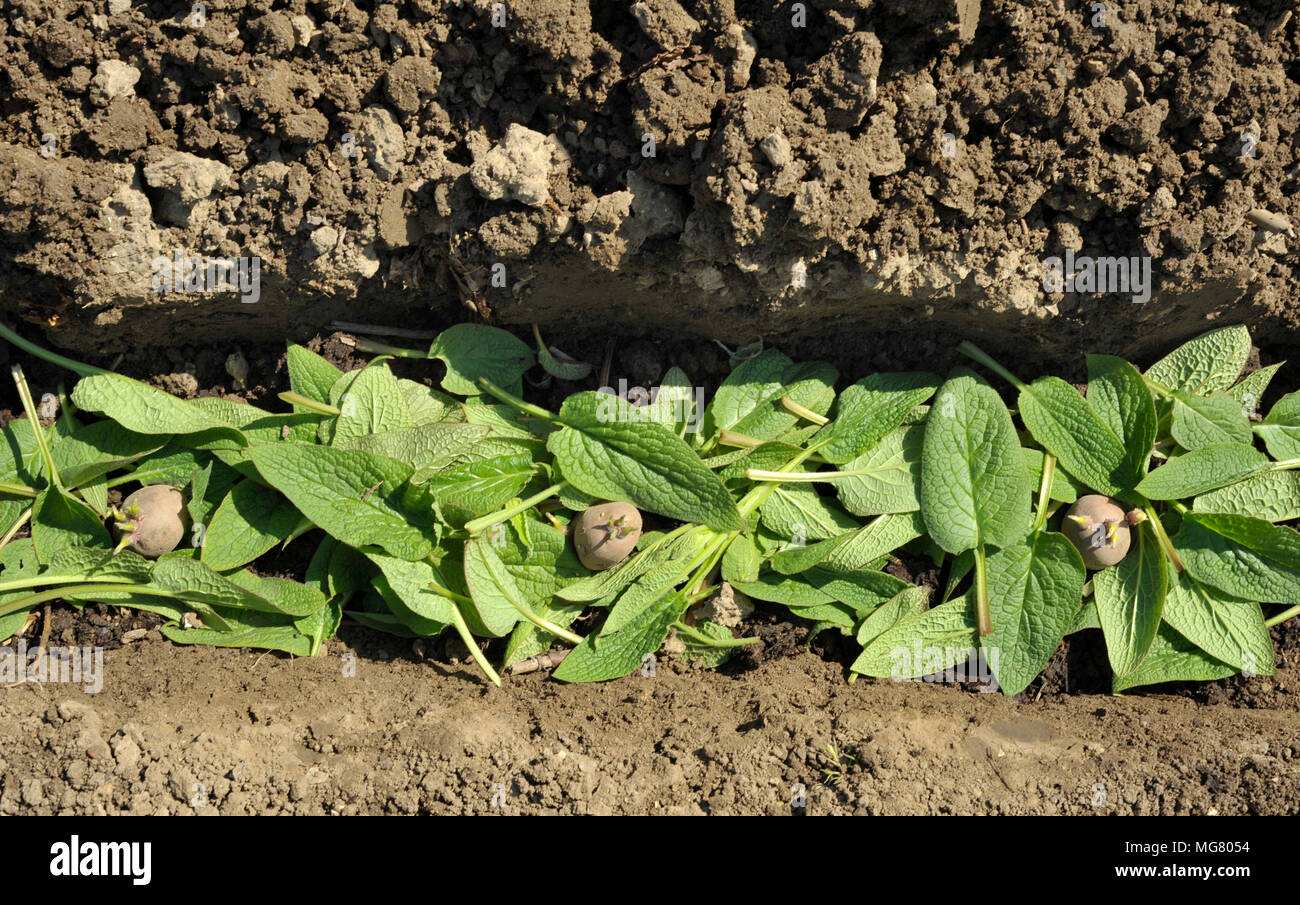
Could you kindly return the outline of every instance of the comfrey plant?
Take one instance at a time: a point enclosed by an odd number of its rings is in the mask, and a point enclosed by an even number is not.
[[[747,643],[694,604],[741,595],[783,606],[818,630],[839,631],[861,647],[851,672],[898,679],[955,674],[970,661],[1007,695],[1023,691],[1071,632],[1102,631],[1116,688],[1274,671],[1269,627],[1300,612],[1300,393],[1282,397],[1262,419],[1253,410],[1279,365],[1240,378],[1251,343],[1244,327],[1223,328],[1189,342],[1143,373],[1117,357],[1089,355],[1087,394],[1052,376],[1025,383],[968,342],[961,350],[1018,392],[1014,414],[983,376],[961,367],[945,379],[923,372],[872,374],[836,392],[837,371],[768,350],[737,365],[705,406],[676,368],[643,407],[609,393],[575,392],[554,412],[523,400],[523,376],[539,355],[504,329],[465,324],[445,330],[425,353],[360,342],[380,357],[348,374],[301,346],[288,347],[289,411],[273,412],[223,399],[180,400],[139,381],[52,355],[0,326],[0,334],[27,351],[74,370],[81,377],[53,424],[43,428],[21,372],[14,374],[27,416],[5,426],[0,482],[0,641],[15,632],[28,609],[52,599],[111,603],[161,613],[173,641],[317,653],[344,619],[410,638],[456,632],[491,682],[501,682],[497,667],[546,661],[562,681],[599,681],[631,674],[674,633],[690,656],[715,665]],[[259,574],[257,558],[290,541],[315,545],[302,581]],[[441,390],[395,376],[385,361],[392,354],[442,361]],[[884,570],[896,554],[939,566],[939,587],[918,587]],[[537,337],[541,365],[554,378],[584,380],[591,366],[558,359]],[[156,487],[111,507],[109,491]]]

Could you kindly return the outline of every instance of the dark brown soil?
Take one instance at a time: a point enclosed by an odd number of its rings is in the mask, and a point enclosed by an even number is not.
[[[5,309],[49,330],[48,340],[88,355],[179,336],[226,346],[275,334],[304,339],[336,318],[438,326],[471,316],[555,324],[556,337],[585,339],[593,322],[620,334],[822,344],[834,337],[831,357],[859,365],[894,341],[927,355],[971,335],[1033,363],[1071,356],[1081,342],[1098,351],[1147,356],[1214,323],[1248,322],[1265,343],[1296,337],[1296,240],[1244,219],[1256,207],[1297,222],[1300,22],[1284,4],[1149,0],[1104,8],[1081,2],[841,0],[795,7],[749,0],[661,0],[640,4],[547,0],[510,4],[499,23],[488,0],[372,2],[297,0],[209,3],[201,20],[182,5],[3,0],[0,4],[0,291]],[[1089,255],[1150,255],[1156,285],[1153,300],[1043,292],[1042,260],[1070,249]],[[154,293],[151,261],[172,254],[258,257],[262,295],[251,305],[230,294]]]
[[[1287,4],[1138,0],[1095,22],[1091,2],[837,0],[807,5],[807,23],[795,25],[792,5],[733,0],[534,0],[509,5],[505,27],[494,28],[489,0],[262,0],[209,3],[200,24],[184,4],[0,1],[0,316],[37,340],[184,395],[233,394],[269,406],[284,383],[282,340],[305,341],[345,368],[358,361],[328,325],[335,319],[437,329],[463,319],[544,326],[548,342],[599,365],[612,343],[611,382],[651,385],[671,363],[708,388],[729,370],[727,350],[760,337],[797,358],[830,360],[845,373],[955,365],[955,342],[974,337],[1018,371],[1081,378],[1081,351],[1115,352],[1145,363],[1212,325],[1248,323],[1266,363],[1295,357],[1300,281],[1295,236],[1255,227],[1245,213],[1262,208],[1299,225],[1300,23]],[[349,626],[320,659],[171,646],[148,615],[54,607],[51,638],[106,647],[103,692],[36,683],[0,689],[0,813],[480,813],[601,813],[787,813],[800,790],[808,813],[1297,813],[1300,809],[1300,628],[1275,630],[1279,674],[1110,698],[1096,632],[1072,636],[1041,677],[1014,701],[960,686],[845,680],[848,645],[762,609],[751,630],[763,640],[714,673],[664,661],[656,676],[569,687],[532,674],[493,690],[441,645],[416,645]],[[1041,262],[1070,248],[1082,255],[1150,255],[1155,284],[1151,301],[1043,292]],[[230,294],[154,293],[151,261],[172,254],[258,258],[262,293],[251,305]],[[24,359],[32,386],[50,390],[70,375]],[[236,350],[249,361],[249,386],[236,387],[224,364]],[[436,365],[399,363],[405,376],[435,378]],[[6,381],[0,420],[19,410]]]

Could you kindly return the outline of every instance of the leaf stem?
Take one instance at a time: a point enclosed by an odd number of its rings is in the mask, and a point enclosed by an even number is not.
[[[1185,567],[1174,548],[1170,539],[1152,505],[1148,503],[1144,508],[1147,518],[1160,543],[1177,571],[1184,571]]]
[[[1027,385],[972,342],[964,341],[957,346],[958,351],[988,368],[996,373],[1019,390],[1027,390]]]
[[[498,687],[502,685],[500,676],[493,668],[479,648],[478,643],[470,631],[463,614],[460,609],[461,604],[453,599],[452,612],[453,625],[473,658],[491,682]]]
[[[563,424],[556,415],[540,407],[524,401],[498,386],[486,377],[480,377],[477,382],[484,391],[517,410],[531,414],[543,420],[556,424]]]
[[[743,448],[760,446],[763,441],[757,439],[731,430],[725,429],[721,431],[717,441],[719,445]]]
[[[70,359],[49,351],[25,339],[0,322],[0,336],[29,354],[63,368],[73,371],[83,377],[112,373],[107,370]]]
[[[1300,616],[1300,605],[1296,605],[1269,619],[1264,622],[1266,627],[1272,627],[1296,616]]]
[[[728,649],[757,643],[760,639],[755,637],[739,638],[734,638],[729,641],[722,639],[716,639],[706,635],[678,620],[673,625],[679,634],[686,635],[702,645],[715,648]]]
[[[34,510],[34,505],[28,506],[0,540],[0,550],[7,546],[16,534],[27,522],[32,517]]]
[[[379,342],[358,337],[353,340],[352,346],[360,351],[376,354],[389,355],[401,358],[424,359],[429,358],[427,351],[416,350],[394,346]]]
[[[58,587],[19,598],[0,605],[0,617],[33,607],[48,600],[58,599],[73,594],[83,594],[104,591],[119,593],[127,592],[147,596],[169,597],[175,599],[181,599],[174,592],[145,585],[120,583],[102,582]]]
[[[20,365],[14,364],[10,369],[42,458],[50,475],[50,481],[59,492],[63,492],[63,485],[53,461],[50,449],[26,380]]]
[[[974,564],[978,622],[980,637],[985,636],[993,632],[988,594],[987,581],[986,558],[983,545],[978,545],[974,548],[975,566]]]
[[[807,408],[794,401],[788,396],[783,395],[781,399],[781,405],[788,411],[803,419],[814,423],[818,425],[823,426],[829,423],[830,419]]]
[[[287,403],[325,415],[338,416],[343,412],[337,407],[314,400],[292,391],[287,391],[278,394],[278,398]]]
[[[467,522],[464,526],[465,531],[471,536],[475,536],[487,527],[504,522],[518,514],[526,511],[541,502],[557,494],[569,483],[564,479],[527,498],[497,511]]]
[[[13,484],[5,482],[0,482],[0,494],[6,494],[31,498],[35,498],[39,492],[32,488],[19,484]]]
[[[1050,492],[1053,481],[1056,459],[1051,453],[1044,452],[1044,461],[1035,521],[1030,534],[1036,534],[1042,530],[1046,523],[1048,510],[1050,503]]]

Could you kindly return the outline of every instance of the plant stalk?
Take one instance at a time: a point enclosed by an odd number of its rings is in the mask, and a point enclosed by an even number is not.
[[[558,494],[569,482],[562,480],[528,498],[497,511],[467,522],[463,527],[470,536],[475,536],[483,530],[493,525],[502,523],[547,499]]]
[[[486,377],[480,377],[477,382],[485,392],[517,410],[531,414],[545,421],[555,424],[563,424],[556,415],[540,407],[527,402],[501,388]]]
[[[783,395],[781,399],[782,406],[788,411],[805,420],[809,421],[818,425],[823,426],[829,423],[830,419],[803,406],[788,397]]]
[[[1185,567],[1174,548],[1170,539],[1152,505],[1148,504],[1143,508],[1147,516],[1147,520],[1151,525],[1160,543],[1177,571],[1184,571]],[[1179,505],[1175,501],[1175,506]]]
[[[337,407],[311,399],[291,391],[279,393],[278,398],[287,403],[298,406],[323,415],[338,416],[342,414],[342,410]]]
[[[1021,391],[1027,389],[1027,385],[972,342],[964,341],[958,345],[957,350],[963,354],[990,369]]]
[[[986,557],[983,545],[979,545],[974,548],[975,564],[975,584],[979,633],[981,638],[993,632],[987,584]]]
[[[1036,534],[1042,530],[1045,525],[1050,504],[1050,492],[1053,480],[1056,461],[1052,454],[1044,452],[1044,462],[1037,508],[1037,514],[1030,534]]]
[[[110,374],[110,371],[70,359],[47,350],[25,339],[0,322],[0,336],[24,351],[36,357],[58,366],[74,372],[83,377]]]

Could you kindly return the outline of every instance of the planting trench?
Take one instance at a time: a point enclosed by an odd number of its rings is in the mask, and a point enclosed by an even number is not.
[[[490,3],[209,2],[202,25],[163,5],[2,2],[0,24],[0,298],[6,318],[48,346],[126,371],[180,395],[235,392],[255,403],[284,388],[281,341],[320,338],[330,357],[347,359],[327,325],[336,318],[435,329],[475,317],[510,326],[541,322],[551,343],[596,363],[614,343],[614,377],[649,385],[674,363],[706,384],[726,372],[723,350],[759,337],[797,358],[827,359],[853,377],[872,370],[951,367],[956,340],[972,336],[1020,371],[1080,378],[1082,350],[1126,355],[1143,364],[1213,325],[1247,323],[1265,364],[1294,356],[1299,317],[1295,237],[1246,218],[1255,209],[1300,222],[1295,131],[1300,121],[1300,25],[1284,5],[1145,1],[1112,8],[1103,28],[1086,4],[840,0],[808,4],[806,25],[795,27],[791,4],[714,0],[636,4],[551,0],[514,4],[504,28],[493,28]],[[445,651],[347,627],[319,660],[171,646],[139,615],[54,608],[52,638],[106,646],[103,691],[30,683],[1,691],[0,812],[466,812],[489,811],[500,783],[506,808],[526,812],[790,812],[791,788],[804,784],[809,812],[1294,813],[1300,806],[1297,630],[1275,629],[1278,675],[1107,697],[1100,646],[1075,643],[1016,701],[953,686],[845,680],[842,650],[802,645],[802,630],[760,614],[761,654],[715,674],[662,662],[656,673],[585,688],[525,676],[496,691]],[[1151,257],[1152,299],[1043,292],[1042,260],[1067,253]],[[185,255],[259,257],[261,295],[250,305],[229,294],[154,293],[151,262],[178,249]],[[69,377],[21,358],[38,393]],[[248,387],[236,388],[224,364],[237,349],[249,363]]]

